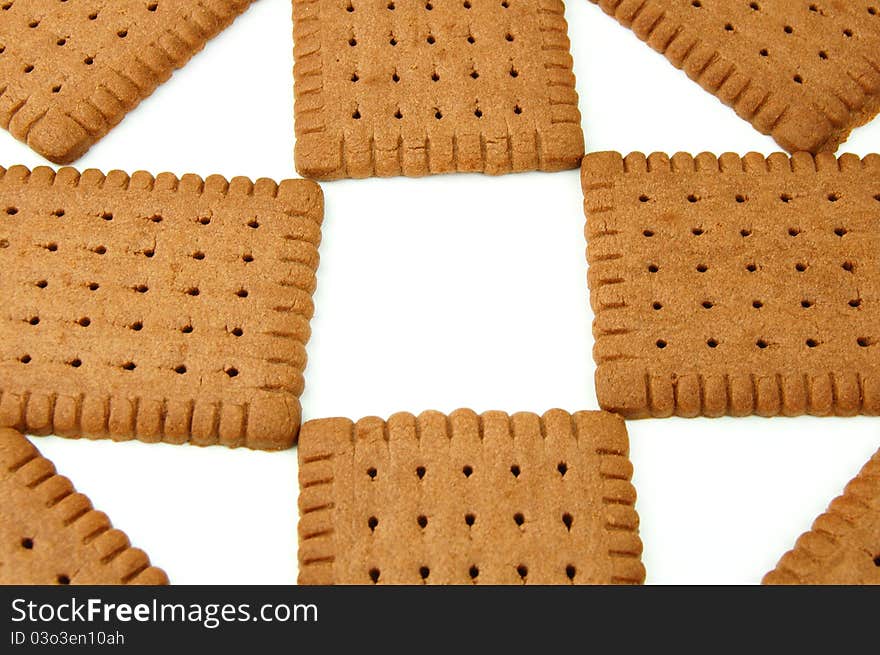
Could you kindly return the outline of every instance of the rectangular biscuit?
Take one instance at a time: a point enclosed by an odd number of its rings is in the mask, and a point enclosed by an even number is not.
[[[880,110],[880,4],[867,0],[809,2],[702,0],[591,0],[693,79],[763,133],[770,135],[787,151],[835,151],[854,128],[871,120]]]
[[[5,1],[0,9],[0,124],[38,153],[55,163],[70,163],[88,150],[130,111],[249,6],[251,0],[83,0],[68,2],[39,0]]]
[[[552,171],[577,167],[585,150],[562,0],[511,0],[504,2],[441,0],[426,2],[375,0],[293,0],[294,23],[296,167],[303,176],[319,179],[397,175],[416,176],[457,171],[496,174],[533,170]]]
[[[105,513],[94,510],[88,498],[75,490],[69,479],[57,474],[52,463],[41,456],[22,434],[4,427],[0,432],[0,585],[29,585],[68,584],[91,585],[117,585],[124,584],[163,585],[169,583],[164,571],[150,565],[149,557],[140,549],[132,548],[126,535],[113,527]]]
[[[864,466],[858,476],[847,485],[844,494],[832,501],[827,511],[816,519],[811,530],[800,537],[794,548],[781,558],[776,568],[764,577],[763,584],[860,585],[880,585],[880,450]]]
[[[601,406],[630,418],[678,416],[880,414],[880,178],[880,156],[787,155],[687,155],[598,153],[585,157],[582,174],[587,222],[590,298],[595,314],[594,326],[597,394]]]
[[[300,403],[320,239],[323,204],[322,192],[315,183],[301,180],[274,181],[185,175],[111,172],[35,169],[18,166],[0,170],[0,316],[0,424],[35,434],[99,437],[275,449],[292,446],[300,424]]]
[[[299,566],[299,584],[641,584],[645,576],[628,452],[628,438],[622,418],[607,413],[552,410],[544,414],[489,412],[479,415],[469,410],[457,410],[448,416],[435,412],[394,414],[386,421],[371,416],[354,423],[341,417],[305,422],[299,446]]]

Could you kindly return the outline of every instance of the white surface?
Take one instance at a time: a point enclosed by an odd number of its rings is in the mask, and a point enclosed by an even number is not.
[[[305,417],[381,415],[426,409],[529,410],[596,408],[584,251],[582,201],[577,172],[489,177],[470,175],[326,183],[326,214],[304,406]],[[748,419],[645,420],[629,424],[648,579],[652,583],[756,583],[880,445],[880,421],[873,419]],[[178,583],[291,583],[296,577],[296,452],[264,453],[227,449],[41,438],[36,445]],[[77,162],[76,167],[283,178],[293,176],[291,0],[261,0]],[[774,145],[586,0],[569,0],[567,12],[588,150],[775,151]],[[46,162],[0,130],[0,164],[40,165]],[[858,129],[843,149],[863,155],[880,149],[880,122]]]

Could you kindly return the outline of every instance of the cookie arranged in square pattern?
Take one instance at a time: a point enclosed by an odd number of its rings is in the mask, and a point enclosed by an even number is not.
[[[296,166],[302,175],[319,179],[405,175],[412,176],[459,171],[497,174],[531,170],[551,171],[577,167],[584,151],[563,3],[559,0],[294,0]]]
[[[35,0],[4,0],[0,6],[0,124],[37,152],[55,163],[69,163],[80,156],[147,96],[249,6],[250,0]]]
[[[855,585],[880,584],[880,450],[865,465],[857,477],[848,484],[843,495],[833,501],[826,512],[816,519],[811,530],[800,537],[794,548],[783,556],[776,568],[765,576],[763,584],[812,584]]]
[[[771,135],[786,151],[835,151],[854,128],[871,120],[880,110],[880,4],[875,0],[792,0],[592,0],[702,86],[763,133]]]
[[[435,412],[394,415],[386,421],[367,417],[357,422],[339,418],[310,421],[304,424],[299,447],[300,507],[299,584],[641,584],[644,575],[626,430],[622,418],[607,413],[552,410],[544,414],[488,412],[482,415],[459,409],[448,416]]]
[[[671,416],[880,414],[880,188],[880,155],[835,157],[831,154],[761,155],[687,155],[598,153],[586,157],[583,165],[591,302],[595,315],[594,326],[597,394],[602,407],[630,418]]]
[[[69,479],[57,474],[52,463],[41,456],[35,447],[20,433],[7,428],[0,430],[0,584],[59,584],[108,585],[131,584],[164,585],[169,581],[161,569],[151,566],[148,556],[140,549],[132,548],[126,535],[113,527],[105,513],[94,510],[88,498],[75,490]]]
[[[0,424],[31,433],[235,446],[269,449],[290,447],[298,433],[305,362],[323,212],[322,192],[315,183],[302,180],[274,181],[185,175],[136,173],[35,169],[16,166],[0,172],[0,298]]]

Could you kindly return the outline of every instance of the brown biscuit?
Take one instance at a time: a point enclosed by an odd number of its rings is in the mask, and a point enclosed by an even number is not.
[[[796,543],[795,548],[784,555],[775,569],[764,577],[763,584],[789,584],[880,585],[880,452],[879,450],[847,486],[843,495],[833,500],[827,511],[816,519],[810,532],[803,534]]]
[[[642,39],[761,132],[770,135],[787,151],[835,151],[854,128],[871,120],[880,110],[880,5],[872,0],[807,2],[704,0],[591,0]]]
[[[62,170],[14,168],[0,170],[0,329],[0,424],[31,433],[235,446],[269,449],[290,447],[299,429],[302,387],[323,208],[321,189],[312,182],[300,180],[274,181],[185,175],[135,173]]]
[[[160,585],[168,584],[167,576],[161,569],[151,566],[148,556],[140,549],[132,548],[126,535],[113,527],[104,512],[95,511],[87,497],[75,491],[69,479],[57,474],[52,463],[41,456],[36,448],[17,431],[0,428],[0,584],[71,584],[94,585],[129,584]]]
[[[595,314],[594,326],[597,394],[601,406],[632,418],[678,416],[880,414],[880,162],[880,156],[793,155],[687,155],[598,153],[585,158],[583,167],[591,301]]]
[[[497,174],[531,170],[552,171],[577,167],[585,150],[562,0],[508,0],[504,2],[441,0],[429,2],[374,0],[293,0],[294,21],[296,165],[301,175],[321,179],[399,175],[416,176],[457,171]]]
[[[248,7],[251,0],[79,0],[75,2],[38,0],[6,0],[0,7],[0,124],[41,155],[57,163],[69,163],[81,155],[172,74]]]
[[[304,424],[299,449],[300,470],[299,584],[641,584],[644,580],[635,498],[625,425],[620,418],[607,413],[552,410],[543,415],[494,412],[478,415],[469,410],[457,410],[447,417],[440,413],[396,414],[386,422],[373,417],[356,422],[340,418],[310,421]]]

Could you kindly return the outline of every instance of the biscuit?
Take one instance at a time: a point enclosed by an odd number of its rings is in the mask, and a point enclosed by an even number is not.
[[[496,174],[534,170],[553,171],[577,167],[585,151],[562,0],[507,0],[503,2],[444,0],[421,2],[405,0],[294,0],[295,162],[301,175],[319,179],[397,175],[416,176],[457,171]]]
[[[880,452],[879,450],[847,486],[843,495],[833,500],[827,511],[816,519],[810,532],[803,534],[797,541],[794,549],[784,555],[775,569],[764,577],[763,584],[864,585],[880,585]]]
[[[711,0],[591,0],[657,51],[764,134],[770,135],[787,151],[835,151],[854,128],[871,120],[880,110],[880,4],[867,0],[839,2],[758,2]]]
[[[69,163],[82,155],[138,104],[248,7],[251,0],[79,0],[75,2],[36,0],[8,0],[0,6],[0,124],[42,156],[56,163]]]
[[[35,169],[18,166],[0,170],[0,314],[0,424],[33,434],[99,437],[275,449],[292,446],[299,428],[305,349],[310,332],[323,205],[322,191],[315,183],[301,180],[274,181],[185,175],[111,172]]]
[[[132,548],[126,535],[113,527],[104,512],[95,511],[87,497],[75,491],[69,479],[56,474],[54,465],[44,457],[18,432],[4,428],[0,430],[0,584],[57,584],[110,585],[127,584],[160,585],[168,584],[167,576],[161,569],[151,566],[148,556],[140,549]]]
[[[488,412],[480,416],[469,410],[457,410],[448,416],[435,412],[394,414],[387,422],[373,416],[354,423],[341,417],[305,422],[299,447],[300,512],[299,584],[641,584],[645,578],[638,527],[627,433],[621,417],[601,412],[578,412],[572,415],[557,409],[544,414]]]
[[[630,418],[678,416],[880,414],[880,156],[793,155],[687,155],[599,153],[585,157],[582,174],[586,212],[591,303],[595,313],[594,326],[597,394],[601,406]]]

